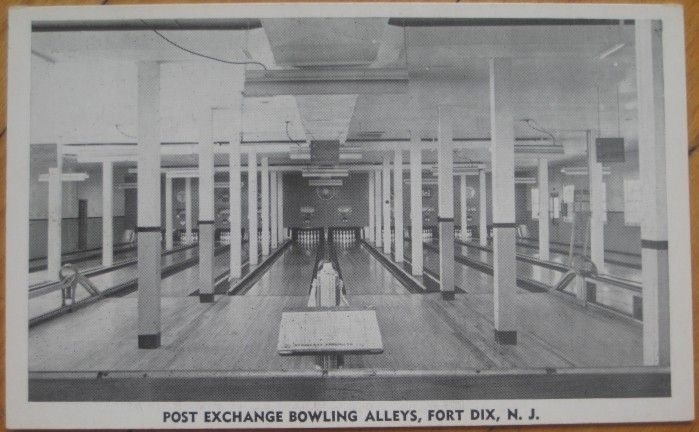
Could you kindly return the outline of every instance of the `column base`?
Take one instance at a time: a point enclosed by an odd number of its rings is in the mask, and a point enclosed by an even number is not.
[[[454,222],[453,218],[445,217],[438,217],[439,237],[439,278],[440,288],[444,300],[454,300]]]
[[[494,332],[496,342],[502,345],[517,345],[517,331],[501,331],[496,329]]]
[[[452,292],[442,291],[442,299],[446,301],[450,301],[455,300],[455,292]]]
[[[213,302],[214,280],[214,272],[215,226],[213,221],[204,220],[200,220],[198,225],[199,227],[199,281],[200,301],[203,303],[209,303]]]
[[[199,295],[200,303],[214,303],[215,299],[215,295],[211,293],[202,293]]]
[[[159,348],[161,344],[161,333],[156,334],[138,335],[138,349],[152,349]]]

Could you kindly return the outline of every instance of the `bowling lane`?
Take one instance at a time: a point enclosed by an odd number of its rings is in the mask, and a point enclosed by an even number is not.
[[[475,294],[478,293],[492,293],[493,289],[493,276],[468,266],[456,262],[454,268],[454,280],[455,286],[463,292]],[[439,257],[438,253],[427,248],[423,248],[423,265],[424,269],[432,274],[435,278],[439,278]],[[405,256],[409,258],[411,251],[411,241],[405,240]],[[485,252],[482,253],[484,254],[479,261],[485,262]],[[469,257],[478,261],[479,256],[472,256]],[[518,291],[522,290],[518,287]]]
[[[622,289],[614,285],[597,282],[597,303],[629,315],[633,314],[634,308],[634,297],[639,295],[629,290]],[[493,280],[491,276],[457,262],[455,266],[455,285],[467,292],[492,292]],[[542,283],[553,289],[563,276],[563,272],[549,269],[517,260],[517,276],[531,279]],[[456,242],[455,247],[455,253],[492,265],[492,252],[487,251]],[[436,274],[439,272],[439,254],[435,251],[425,247],[424,260],[424,268]],[[433,242],[428,244],[434,247],[439,243]],[[572,285],[565,292],[571,293]]]
[[[605,251],[605,263],[603,269],[598,269],[599,273],[605,274],[641,283],[641,271],[639,268],[641,264],[640,257],[631,256],[608,251]],[[538,244],[534,243],[530,240],[518,239],[517,253],[526,254],[538,258]],[[564,252],[565,247],[556,245],[551,245],[550,256],[550,260],[558,263],[567,264],[569,260],[567,251]],[[579,249],[576,253],[580,253]]]
[[[250,296],[302,296],[306,298],[309,294],[310,284],[317,253],[318,244],[304,244],[294,241],[249,290],[245,295]]]
[[[102,262],[101,253],[101,248],[97,248],[89,250],[63,254],[62,259],[62,264],[70,263],[80,270],[95,268],[100,267]],[[128,245],[115,247],[113,254],[114,262],[130,259],[136,256],[136,248],[134,243]],[[30,274],[45,271],[47,263],[46,257],[29,261]]]
[[[199,264],[187,268],[162,280],[161,285],[161,297],[183,297],[191,295],[194,291],[198,290],[199,284]],[[230,265],[230,251],[229,249],[214,256],[214,274],[217,278],[229,271]],[[248,251],[245,247],[241,251],[241,259],[244,265],[248,259]],[[137,296],[137,292],[129,294],[132,296]]]
[[[633,312],[634,297],[638,296],[638,294],[611,284],[597,282],[597,301],[605,305],[629,314]],[[517,275],[538,281],[550,286],[555,287],[565,274],[561,271],[549,269],[522,261],[517,260]],[[492,252],[487,251],[459,242],[455,243],[455,252],[476,260],[481,256],[481,261],[486,262],[492,265]],[[640,273],[636,270],[628,268],[624,268],[624,276],[615,276],[640,285]],[[551,261],[562,263],[567,263],[567,257],[560,254],[551,253]],[[571,293],[573,287],[569,285],[565,292]],[[532,256],[537,257],[534,253]]]
[[[114,270],[109,272],[89,277],[90,281],[101,291],[117,286],[129,283],[137,278],[137,262]],[[61,305],[61,291],[58,289],[36,297],[29,298],[29,317],[32,318],[59,308]],[[161,265],[165,267],[175,264],[194,257],[198,255],[198,251],[196,247],[192,247],[168,254],[162,256]],[[87,292],[82,289],[78,289],[76,295],[76,300],[81,300],[89,296]]]
[[[547,285],[553,287],[560,281],[564,274],[562,272],[546,268],[529,263],[517,260],[517,276],[524,277],[538,281]],[[460,254],[465,257],[484,262],[492,266],[493,264],[493,253],[488,251],[468,246],[459,242],[455,242],[455,253]],[[433,243],[433,245],[438,247],[438,243]]]
[[[406,295],[410,292],[378,260],[371,255],[364,244],[354,243],[355,244],[336,245],[336,253],[341,270],[348,298],[351,304],[353,296],[366,295],[382,295],[391,294]]]

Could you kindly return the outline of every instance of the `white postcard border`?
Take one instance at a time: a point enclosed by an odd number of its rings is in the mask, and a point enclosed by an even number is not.
[[[360,413],[372,409],[446,409],[495,408],[500,411],[507,408],[538,409],[541,424],[669,421],[691,420],[694,416],[694,389],[692,351],[691,252],[689,235],[689,203],[684,32],[682,7],[667,5],[473,4],[397,4],[393,3],[327,4],[289,4],[163,5],[11,8],[9,15],[6,253],[6,425],[11,428],[94,428],[261,427],[279,427],[279,424],[163,424],[162,417],[163,410],[298,409],[357,409]],[[486,18],[551,18],[662,19],[664,28],[663,55],[665,90],[666,151],[668,223],[671,324],[671,376],[672,396],[667,398],[523,400],[449,401],[265,402],[94,402],[76,403],[54,402],[28,402],[28,309],[26,292],[16,287],[24,287],[28,278],[28,224],[29,131],[31,22],[75,19],[94,20],[141,18],[211,18],[223,15],[262,17],[362,16],[425,17],[452,16],[476,16]],[[426,421],[418,424],[395,422],[381,424],[356,422],[341,424],[291,424],[294,427],[371,426],[430,426]],[[474,421],[462,423],[471,425],[495,423]],[[432,425],[446,426],[458,424],[439,422]]]

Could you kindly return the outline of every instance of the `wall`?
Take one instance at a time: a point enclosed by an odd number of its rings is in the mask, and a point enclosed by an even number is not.
[[[610,171],[610,175],[604,176],[607,193],[607,222],[604,227],[605,245],[605,250],[641,254],[640,238],[640,227],[626,225],[624,218],[624,194],[623,183],[625,178],[631,178],[638,179],[638,152],[626,152],[626,161],[622,163],[606,164]],[[588,176],[569,176],[561,173],[561,166],[552,166],[549,170],[550,192],[562,195],[564,185],[574,185],[576,190],[589,189]],[[537,186],[528,186],[517,206],[517,222],[528,225],[531,237],[538,238],[538,220],[531,220],[531,189]],[[569,244],[572,224],[560,219],[553,222],[550,228],[551,241]],[[565,165],[565,166],[582,165],[582,163]],[[579,238],[578,243],[583,242]]]
[[[83,172],[88,174],[88,179],[80,182],[63,182],[63,191],[62,252],[70,252],[78,250],[78,200],[83,199],[88,201],[87,240],[87,249],[101,247],[102,225],[102,180],[101,167],[97,165],[86,165],[76,166],[68,160],[64,162],[64,172]],[[48,223],[48,183],[38,181],[39,176],[48,172],[48,168],[56,166],[56,146],[53,144],[31,145],[30,184],[30,193],[29,246],[29,259],[46,256]],[[125,171],[125,168],[116,168],[114,176],[113,207],[115,242],[119,242],[123,233],[125,220],[124,215],[124,190],[117,187]]]
[[[316,189],[308,186],[307,179],[303,179],[299,173],[287,173],[284,178],[285,188],[285,204],[284,210],[285,226],[297,227],[308,226],[314,227],[321,226],[368,226],[368,173],[353,173],[345,179],[342,187],[338,188],[338,195],[330,201],[324,201],[317,196]],[[431,212],[423,213],[423,225],[428,226],[437,226],[438,198],[438,185],[423,185],[423,190],[427,196],[423,196],[423,208],[433,208]],[[467,201],[467,206],[470,218],[469,225],[474,226],[478,224],[479,200],[479,192],[478,177],[467,177],[467,186],[475,189],[475,196]],[[404,225],[410,227],[410,185],[403,183]],[[460,224],[460,181],[459,177],[454,177],[454,190],[455,216],[456,226]],[[302,206],[311,206],[317,209],[309,224],[305,223],[300,211]],[[348,219],[348,223],[342,223],[337,208],[345,205],[352,206],[352,214]],[[491,214],[492,198],[489,193],[487,199],[487,221],[491,223]],[[490,189],[490,175],[486,175],[486,187]],[[404,170],[403,179],[409,179],[409,170]],[[391,190],[393,195],[393,183],[391,179]]]
[[[423,184],[423,209],[431,208],[433,211],[427,213],[423,212],[423,226],[437,226],[438,200],[438,185],[434,184]],[[467,200],[468,226],[475,227],[479,224],[480,201],[479,192],[479,176],[466,176],[466,185],[474,190],[474,196]],[[455,226],[460,226],[461,222],[460,187],[461,187],[460,176],[454,176],[454,216]],[[410,184],[403,184],[404,206],[404,222],[406,227],[410,225]],[[486,174],[486,212],[488,225],[492,222],[491,212],[492,204],[492,197],[489,192],[491,188],[491,181],[490,174]],[[432,178],[427,172],[423,172],[423,180],[426,178]],[[404,179],[409,179],[409,171],[404,172]]]
[[[352,173],[344,179],[341,187],[335,188],[336,194],[332,199],[324,200],[319,197],[316,187],[309,187],[308,179],[302,178],[300,173],[284,173],[284,226],[291,227],[355,226],[369,226],[368,201],[368,173]],[[305,222],[300,210],[304,206],[310,206],[315,208],[315,212],[309,222]],[[338,208],[343,206],[349,206],[353,209],[346,222],[342,221]]]
[[[176,231],[185,229],[184,219],[185,203],[184,199],[185,187],[185,178],[174,178],[173,183],[172,205],[173,211],[173,229]],[[215,188],[215,216],[216,228],[225,230],[229,229],[229,225],[223,217],[222,210],[229,210],[229,188]],[[125,195],[125,226],[133,230],[137,223],[137,189],[128,189]],[[193,230],[197,229],[199,209],[199,178],[191,178],[192,212],[191,219]],[[247,180],[247,173],[243,173],[241,177],[241,205],[240,209],[241,215],[241,226],[246,229],[248,225]],[[163,230],[165,226],[165,177],[161,175],[161,217]],[[224,173],[216,173],[215,182],[228,182],[228,175]],[[136,182],[135,176],[129,176],[127,181]],[[258,184],[258,197],[259,195],[259,182]],[[178,218],[179,213],[183,215]]]

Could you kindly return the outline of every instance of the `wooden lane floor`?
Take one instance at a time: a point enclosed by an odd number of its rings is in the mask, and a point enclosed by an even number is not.
[[[376,309],[385,349],[383,354],[346,357],[346,370],[416,371],[598,367],[632,366],[641,364],[641,327],[576,305],[557,296],[519,291],[517,295],[518,345],[502,347],[493,341],[492,294],[486,291],[457,294],[455,301],[444,301],[439,294],[406,294],[397,290],[381,291],[385,285],[400,285],[377,261],[372,269],[368,250],[357,246],[337,253],[348,287],[348,300],[352,306],[372,307]],[[30,329],[29,338],[29,371],[185,371],[189,370],[228,371],[306,372],[315,370],[312,358],[279,356],[276,351],[280,317],[285,309],[305,306],[308,297],[297,293],[308,288],[310,273],[304,278],[298,269],[286,269],[295,265],[311,270],[313,256],[295,257],[301,249],[290,248],[275,264],[268,270],[298,276],[297,291],[290,290],[284,295],[254,295],[218,296],[214,304],[201,304],[195,296],[163,297],[162,347],[155,350],[137,350],[136,345],[136,297],[112,298]]]
[[[316,247],[293,242],[283,253],[245,294],[247,296],[301,296],[305,298],[309,295],[310,284],[317,253]]]
[[[493,341],[493,315],[492,277],[479,272],[478,286],[473,280],[456,282],[467,287],[467,294],[458,294],[454,302],[444,302],[439,294],[421,294],[406,296],[374,295],[353,295],[355,283],[350,283],[350,261],[340,258],[350,303],[354,306],[375,306],[385,345],[385,354],[381,356],[365,356],[349,360],[348,366],[378,368],[404,369],[425,368],[429,369],[458,368],[559,367],[610,367],[641,364],[641,327],[635,323],[590,310],[555,296],[518,289],[518,322],[523,323],[517,347],[500,346]],[[384,267],[381,275],[365,271],[360,284],[365,287],[380,286],[388,279],[395,279]],[[369,254],[366,250],[352,250],[352,255]],[[351,261],[362,262],[355,255]]]
[[[363,244],[357,243],[348,245],[336,245],[336,251],[339,264],[341,268],[347,295],[350,298],[359,295],[409,294],[409,291],[375,258],[366,250]]]
[[[469,293],[492,293],[492,277],[489,275],[473,268],[456,263],[454,270],[454,276],[455,284],[461,291]],[[423,256],[423,266],[425,271],[429,272],[427,278],[431,278],[432,284],[438,284],[439,266],[439,258],[437,254],[432,253],[428,250],[424,249]],[[407,239],[404,244],[405,247],[404,254],[405,259],[409,262],[411,259],[411,243]],[[477,257],[473,257],[473,259],[479,259],[483,262],[487,257],[487,253],[483,252]]]
[[[161,290],[161,297],[179,297],[188,296],[198,289],[199,283],[199,266],[197,264],[162,279]],[[227,271],[230,264],[230,252],[227,250],[214,257],[214,274],[218,276]],[[241,258],[243,262],[247,261],[247,252],[244,248],[241,252]],[[137,297],[139,292],[135,291],[128,294],[127,296]]]
[[[197,370],[206,371],[235,370],[239,371],[313,369],[312,359],[304,357],[283,357],[276,354],[279,319],[284,308],[304,306],[306,300],[299,296],[277,297],[247,296],[218,296],[215,303],[200,303],[197,297],[163,297],[162,302],[162,347],[152,350],[139,350],[136,346],[137,322],[137,299],[132,297],[112,298],[31,329],[29,337],[29,370],[36,371],[183,370]]]
[[[120,298],[110,298],[95,306],[77,311],[68,319],[62,317],[31,330],[39,340],[52,340],[52,334],[68,331],[67,344],[80,346],[86,349],[74,351],[74,356],[56,359],[38,343],[37,348],[46,355],[38,354],[30,364],[32,370],[133,370],[144,369],[149,370],[192,369],[217,370],[277,370],[313,368],[312,358],[280,357],[276,352],[279,320],[284,309],[305,306],[316,251],[293,244],[268,271],[274,273],[270,279],[297,286],[295,290],[286,288],[287,296],[269,292],[269,296],[260,294],[260,287],[266,289],[272,285],[267,281],[259,280],[246,296],[219,296],[213,305],[200,304],[198,298],[189,296],[198,280],[198,266],[193,266],[186,270],[163,280],[163,345],[160,350],[136,350],[134,340],[137,295],[133,294]],[[73,326],[90,326],[86,341],[76,341],[68,329]],[[221,271],[228,267],[228,253],[216,257],[216,270]],[[90,323],[96,319],[100,324],[95,328]],[[187,354],[175,357],[174,351]],[[100,332],[107,332],[106,339]]]

